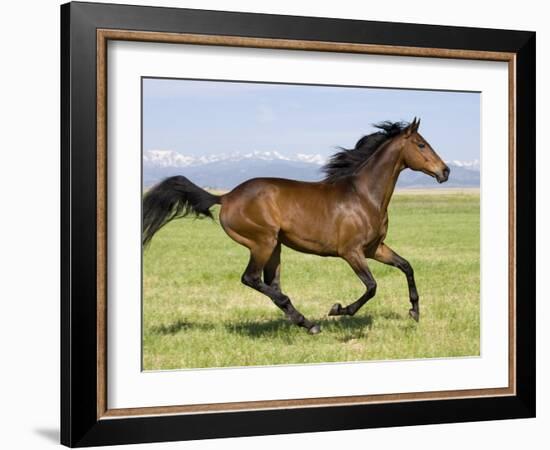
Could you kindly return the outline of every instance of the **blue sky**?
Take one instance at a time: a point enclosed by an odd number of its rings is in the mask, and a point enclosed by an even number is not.
[[[372,124],[385,120],[400,120],[411,121],[415,115],[421,118],[420,132],[444,160],[471,160],[480,158],[480,94],[474,93],[350,87],[313,86],[144,78],[143,83],[143,150],[158,149],[173,150],[188,155],[259,151],[276,151],[289,156],[299,153],[318,153],[324,156],[332,154],[337,146],[352,147],[360,137],[373,131]]]

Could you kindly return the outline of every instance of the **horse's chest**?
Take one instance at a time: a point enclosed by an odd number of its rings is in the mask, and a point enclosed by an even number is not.
[[[378,222],[371,223],[370,226],[366,226],[364,237],[365,241],[364,243],[366,247],[372,247],[375,249],[383,242],[386,236],[388,229],[388,220],[387,215]]]

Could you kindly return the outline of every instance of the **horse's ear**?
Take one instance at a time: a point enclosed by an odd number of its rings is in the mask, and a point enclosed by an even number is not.
[[[420,118],[417,119],[419,120],[417,120],[415,125],[413,129],[413,132],[417,132],[420,124]]]
[[[416,116],[410,124],[409,124],[405,130],[405,137],[409,137],[415,132],[417,128],[414,127],[417,127],[417,121]]]

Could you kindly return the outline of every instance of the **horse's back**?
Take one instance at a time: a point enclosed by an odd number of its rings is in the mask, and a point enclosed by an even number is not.
[[[270,177],[260,177],[254,178],[245,181],[236,187],[226,195],[230,197],[236,195],[241,195],[246,191],[254,193],[284,189],[300,190],[305,189],[309,189],[317,187],[322,183],[318,182],[312,182],[289,179]]]

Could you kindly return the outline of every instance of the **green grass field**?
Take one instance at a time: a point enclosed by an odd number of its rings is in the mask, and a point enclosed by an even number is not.
[[[285,364],[467,356],[480,355],[479,300],[480,263],[479,256],[479,193],[475,191],[405,192],[396,193],[390,205],[390,226],[386,243],[410,262],[414,269],[420,300],[421,319],[419,324],[408,317],[409,301],[405,276],[397,269],[369,260],[369,265],[378,283],[377,295],[353,317],[327,317],[330,307],[337,301],[345,305],[358,298],[365,291],[362,284],[343,260],[302,254],[283,247],[281,280],[283,289],[300,311],[321,325],[322,333],[311,337],[304,329],[291,325],[268,298],[240,283],[240,277],[248,261],[248,250],[229,239],[218,223],[208,220],[183,219],[172,222],[159,231],[144,254],[143,269],[143,369],[147,370]]]

